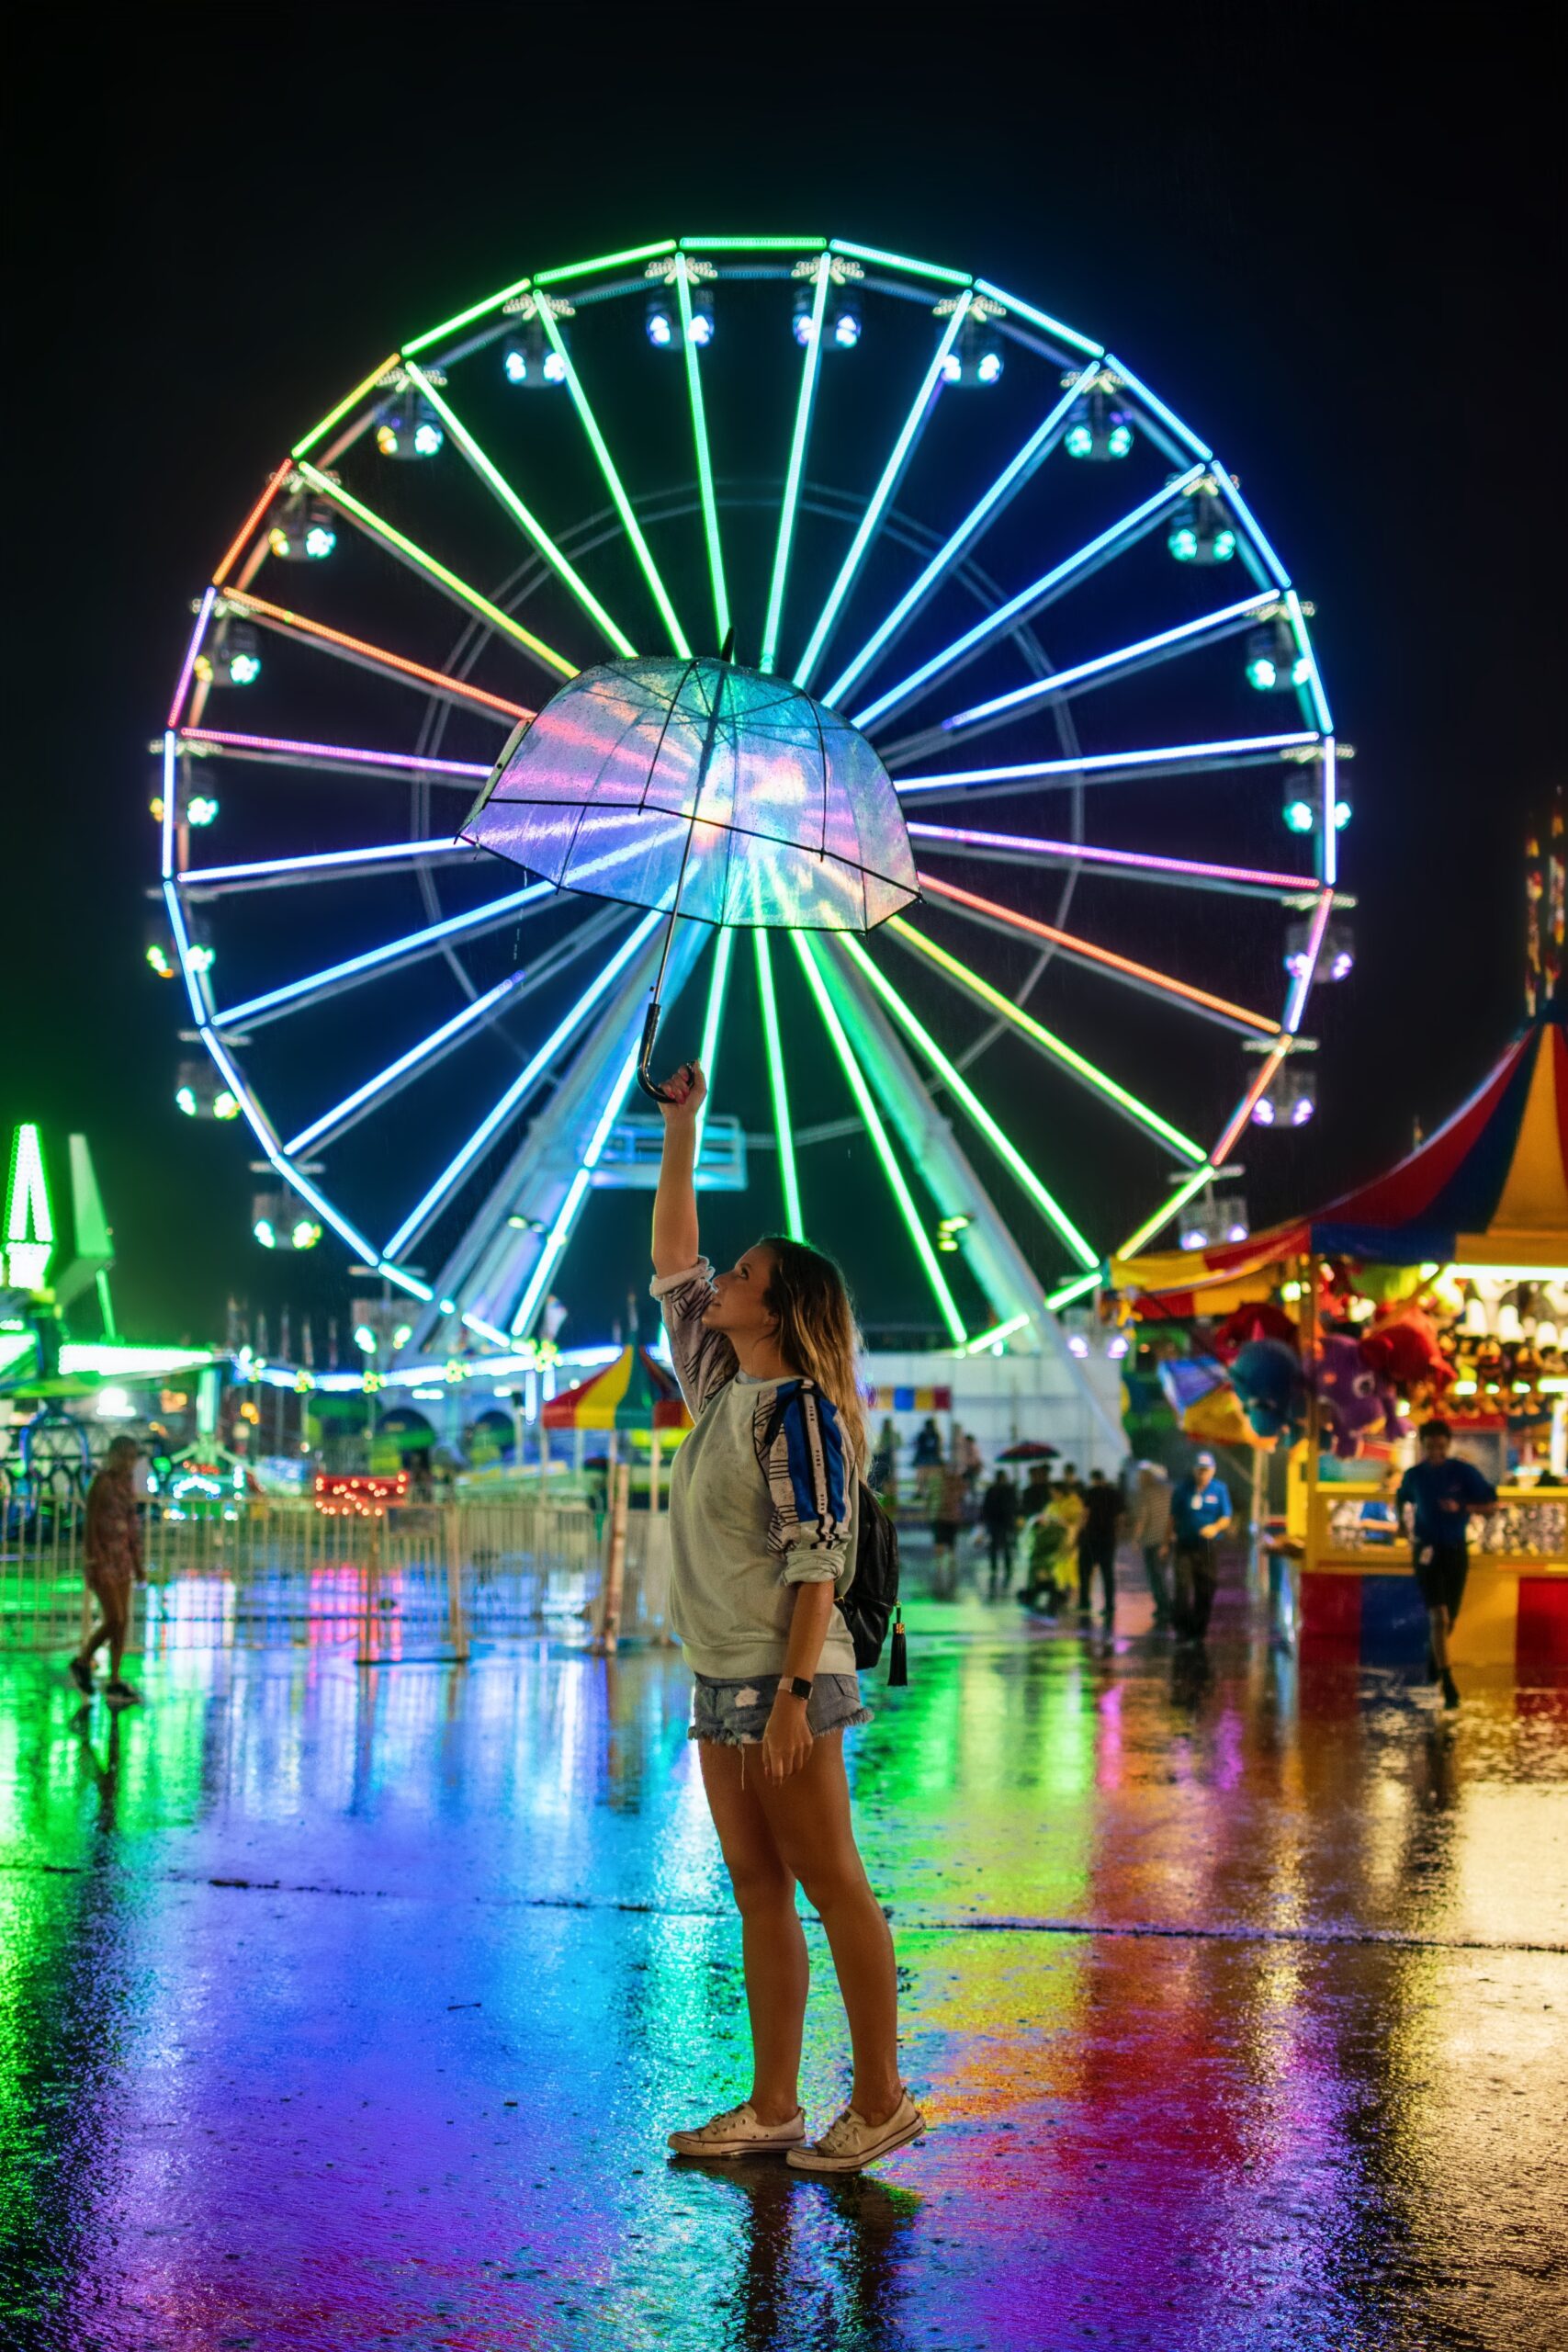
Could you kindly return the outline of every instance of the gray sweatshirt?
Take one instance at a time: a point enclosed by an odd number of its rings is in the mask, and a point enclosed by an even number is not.
[[[808,1380],[752,1381],[740,1374],[729,1340],[705,1328],[700,1318],[712,1295],[711,1268],[705,1261],[685,1272],[654,1280],[650,1290],[661,1306],[677,1376],[695,1425],[677,1452],[671,1479],[671,1622],[695,1673],[712,1679],[745,1679],[783,1671],[797,1583],[832,1580],[841,1597],[853,1578],[856,1481],[835,1407]],[[853,1646],[840,1609],[835,1604],[817,1671],[854,1674]]]

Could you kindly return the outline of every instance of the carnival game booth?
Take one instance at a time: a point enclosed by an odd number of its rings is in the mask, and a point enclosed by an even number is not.
[[[673,1447],[693,1425],[674,1378],[644,1347],[626,1345],[615,1358],[579,1385],[562,1391],[542,1407],[540,1418],[543,1433],[576,1432],[574,1467],[581,1469],[589,1432],[606,1436],[611,1487],[616,1466],[628,1467],[631,1450],[646,1448],[649,1510],[659,1511],[662,1454],[667,1443]]]
[[[1312,1216],[1231,1243],[1112,1261],[1111,1281],[1145,1337],[1159,1328],[1187,1335],[1186,1363],[1209,1363],[1208,1413],[1225,1400],[1258,1444],[1291,1452],[1286,1537],[1301,1566],[1301,1638],[1382,1659],[1420,1658],[1427,1632],[1405,1537],[1393,1521],[1382,1473],[1414,1453],[1413,1425],[1438,1412],[1452,1426],[1456,1445],[1497,1486],[1502,1510],[1472,1527],[1471,1577],[1451,1647],[1456,1663],[1568,1667],[1568,1459],[1563,1421],[1568,1374],[1568,1043],[1560,1005],[1529,1024],[1448,1122],[1385,1174]]]

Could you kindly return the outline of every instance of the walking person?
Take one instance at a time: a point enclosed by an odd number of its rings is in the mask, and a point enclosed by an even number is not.
[[[1102,1583],[1104,1623],[1112,1624],[1114,1616],[1116,1543],[1122,1512],[1122,1496],[1117,1487],[1098,1467],[1091,1469],[1087,1487],[1082,1490],[1083,1520],[1077,1537],[1078,1611],[1080,1617],[1092,1616],[1094,1579],[1097,1570]]]
[[[104,1462],[91,1482],[87,1494],[84,1544],[85,1580],[99,1611],[97,1625],[68,1666],[71,1679],[84,1696],[90,1698],[96,1689],[92,1662],[100,1646],[108,1645],[111,1674],[104,1693],[112,1702],[133,1703],[141,1694],[122,1677],[122,1663],[129,1630],[132,1584],[145,1582],[141,1517],[134,1480],[135,1465],[141,1450],[136,1440],[123,1433],[111,1440]]]
[[[912,1454],[917,1495],[928,1510],[943,1458],[941,1431],[934,1417],[929,1415],[914,1437]]]
[[[987,1536],[989,1557],[989,1595],[995,1599],[999,1587],[1004,1595],[1011,1589],[1019,1517],[1019,1491],[1004,1469],[999,1471],[982,1498],[981,1515]]]
[[[1163,1464],[1144,1459],[1134,1464],[1128,1532],[1139,1550],[1154,1606],[1155,1630],[1168,1629],[1172,1619],[1167,1570],[1171,1537],[1171,1481]]]
[[[1217,1476],[1213,1454],[1201,1451],[1195,1458],[1191,1472],[1176,1485],[1171,1496],[1175,1591],[1172,1614],[1175,1630],[1179,1639],[1203,1641],[1206,1637],[1217,1580],[1216,1541],[1232,1527],[1233,1507],[1228,1488]]]
[[[653,1214],[653,1294],[661,1305],[675,1369],[695,1425],[677,1453],[670,1487],[671,1617],[696,1676],[691,1736],[739,1914],[753,2066],[748,2098],[699,2126],[669,2134],[677,2154],[718,2159],[782,2154],[797,2170],[854,2173],[916,2138],[926,2127],[898,2074],[896,1967],[890,1932],[857,1852],[842,1754],[844,1729],[870,1719],[859,1698],[853,1646],[839,1603],[854,1576],[856,1473],[866,1453],[851,1303],[839,1268],[805,1243],[774,1235],[756,1243],[717,1276],[701,1254],[694,1176],[697,1115],[707,1091],[700,1066],[689,1064],[667,1083],[662,1159]],[[795,1897],[797,1883],[822,1919],[849,2023],[854,2074],[849,2104],[819,2139],[808,2142],[797,2084],[808,1982],[807,1948]]]
[[[1451,1433],[1448,1422],[1434,1417],[1420,1427],[1422,1459],[1404,1472],[1394,1499],[1402,1521],[1408,1511],[1413,1532],[1415,1576],[1429,1618],[1429,1678],[1440,1682],[1445,1706],[1457,1707],[1461,1695],[1451,1672],[1449,1642],[1462,1598],[1468,1569],[1468,1525],[1471,1515],[1488,1515],[1498,1507],[1495,1489],[1472,1463],[1450,1455]]]
[[[931,1494],[933,1559],[932,1597],[944,1601],[957,1600],[958,1550],[969,1496],[961,1470],[953,1464],[939,1464]]]

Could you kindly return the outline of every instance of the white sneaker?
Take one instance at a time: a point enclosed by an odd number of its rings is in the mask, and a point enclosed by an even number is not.
[[[667,2144],[676,2154],[683,2156],[730,2159],[780,2154],[803,2145],[806,2135],[804,2111],[799,2109],[788,2122],[769,2126],[760,2121],[750,2101],[716,2115],[694,2130],[671,2132]]]
[[[873,2127],[852,2107],[843,2110],[819,2140],[790,2152],[786,2160],[792,2167],[811,2172],[836,2174],[856,2172],[920,2136],[926,2131],[926,2121],[906,2090],[891,2118]]]

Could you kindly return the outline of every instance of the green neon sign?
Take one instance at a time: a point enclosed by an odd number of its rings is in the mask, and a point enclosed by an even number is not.
[[[17,1127],[10,1159],[5,1219],[6,1274],[12,1287],[37,1292],[47,1287],[49,1266],[53,1254],[55,1229],[46,1181],[39,1129],[31,1123]]]

